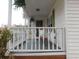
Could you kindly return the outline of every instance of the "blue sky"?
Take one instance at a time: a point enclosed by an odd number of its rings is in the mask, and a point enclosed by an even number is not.
[[[5,25],[9,24],[8,23],[8,0],[1,0],[0,3],[0,26]],[[15,9],[15,7],[13,7],[12,12],[12,26],[13,24],[20,25],[24,25],[23,13],[21,8],[19,9]]]

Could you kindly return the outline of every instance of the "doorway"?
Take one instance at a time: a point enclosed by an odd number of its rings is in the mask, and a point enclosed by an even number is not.
[[[37,20],[36,23],[36,27],[43,27],[43,21],[41,20]]]

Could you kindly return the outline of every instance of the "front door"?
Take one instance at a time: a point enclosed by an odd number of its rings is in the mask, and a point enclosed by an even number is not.
[[[43,27],[43,21],[41,20],[37,20],[36,23],[36,27]],[[36,36],[39,36],[39,29],[36,29]]]

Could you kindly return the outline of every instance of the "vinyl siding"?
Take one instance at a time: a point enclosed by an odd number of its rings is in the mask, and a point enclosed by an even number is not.
[[[67,59],[79,59],[79,0],[65,0],[66,5],[65,3],[66,8],[65,11],[66,9],[65,13],[66,12],[65,16],[66,14],[66,25],[67,23],[66,30],[67,30],[66,33],[67,35],[66,36],[67,42],[66,40],[67,46]]]

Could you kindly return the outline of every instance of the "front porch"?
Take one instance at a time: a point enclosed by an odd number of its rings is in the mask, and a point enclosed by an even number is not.
[[[8,47],[9,52],[13,54],[15,57],[15,59],[79,59],[79,1],[77,0],[24,0],[26,4],[23,8],[24,15],[23,13],[24,19],[26,19],[30,20],[32,16],[33,17],[35,21],[30,23],[31,27],[27,27],[25,26],[19,27],[15,26],[10,28],[13,34],[13,39],[9,41],[9,49]],[[8,25],[11,26],[12,16],[11,18],[12,14],[12,0],[9,0],[9,10]],[[41,20],[43,21],[43,25],[42,27],[38,27],[36,26],[37,20]],[[25,24],[26,26],[26,21]],[[65,30],[66,27],[66,31]],[[64,33],[66,32],[66,34]],[[63,52],[65,53],[62,53]]]
[[[29,20],[29,23],[27,27],[26,28],[26,24],[23,26],[10,26],[10,29],[13,35],[12,41],[11,39],[9,42],[9,52],[16,56],[24,56],[29,55],[27,56],[31,55],[34,56],[39,55],[37,56],[42,55],[40,56],[46,55],[44,56],[49,55],[64,55],[65,57],[66,53],[66,41],[64,40],[66,40],[65,36],[66,38],[65,27],[64,29],[65,25],[65,17],[64,6],[65,8],[64,4],[64,0],[57,1],[55,0],[44,0],[38,1],[40,0],[36,0],[30,1],[32,0],[28,0],[24,2],[28,5],[24,7],[23,6],[24,18]],[[39,9],[39,11],[36,10]]]

